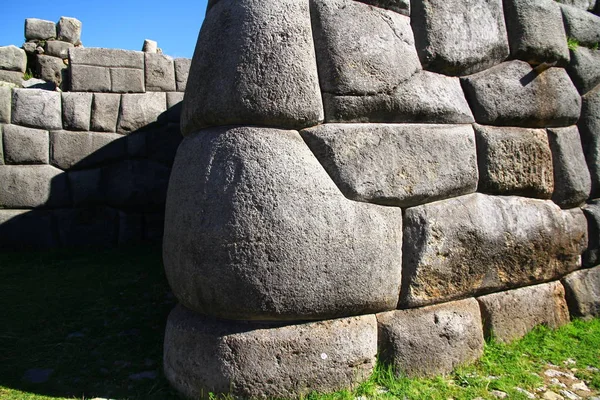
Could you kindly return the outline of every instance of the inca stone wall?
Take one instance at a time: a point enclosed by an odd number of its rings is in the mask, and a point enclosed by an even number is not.
[[[46,248],[65,246],[106,246],[162,239],[167,185],[176,150],[181,140],[179,121],[181,106],[191,59],[171,59],[156,48],[156,42],[145,41],[145,52],[83,47],[81,43],[81,22],[73,18],[62,17],[58,23],[28,18],[25,23],[25,42],[21,49],[14,46],[0,47],[0,249],[16,249],[25,247]]]
[[[600,202],[600,97],[600,3],[587,1],[503,0],[216,0],[210,1],[191,66],[181,120],[183,139],[175,158],[167,196],[163,259],[169,283],[180,303],[171,314],[166,327],[164,369],[171,384],[190,399],[218,391],[246,397],[286,397],[350,387],[370,376],[378,354],[400,373],[412,376],[442,374],[481,355],[486,335],[506,342],[521,336],[538,324],[559,327],[572,317],[600,315]]]

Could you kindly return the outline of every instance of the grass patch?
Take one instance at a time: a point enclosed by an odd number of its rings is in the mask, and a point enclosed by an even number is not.
[[[576,51],[577,50],[579,46],[579,42],[577,39],[570,37],[568,38],[567,39],[567,43],[569,50],[574,51]]]
[[[165,280],[159,246],[104,251],[64,250],[41,253],[0,253],[0,308],[4,311],[0,329],[0,398],[5,400],[93,399],[92,398],[167,400],[179,398],[162,376],[162,343],[167,315],[176,303]],[[390,367],[379,365],[371,378],[353,390],[324,395],[314,393],[304,397],[308,400],[354,400],[358,398],[456,400],[477,398],[494,399],[491,390],[499,390],[508,394],[510,399],[526,399],[525,395],[517,391],[517,387],[531,391],[544,384],[543,371],[552,363],[567,371],[575,367],[577,377],[586,381],[592,390],[600,391],[600,372],[586,367],[600,368],[600,318],[588,321],[576,321],[555,331],[540,326],[521,340],[508,345],[492,342],[486,344],[484,356],[476,364],[459,368],[448,376],[429,379],[397,378]],[[26,382],[23,378],[32,369],[52,370],[47,382],[35,384]],[[140,375],[156,375],[154,379],[134,379]],[[564,361],[572,358],[575,363],[565,366]],[[228,399],[232,396],[212,396],[216,399]]]

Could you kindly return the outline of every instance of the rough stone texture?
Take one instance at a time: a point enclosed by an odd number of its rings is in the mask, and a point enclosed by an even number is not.
[[[479,191],[491,194],[506,195],[517,195],[536,198],[547,199],[551,198],[554,189],[553,166],[552,153],[550,148],[546,131],[542,129],[532,129],[475,125],[475,129],[477,141],[477,156],[479,168]]]
[[[569,208],[578,206],[585,202],[589,195],[591,190],[591,180],[590,175],[583,152],[579,132],[576,126],[565,128],[553,128],[548,130],[548,138],[552,152],[554,168],[554,192],[552,196],[552,200],[563,208]]]
[[[475,192],[477,188],[478,175],[474,132],[470,125],[456,125],[327,124],[301,131],[303,137],[317,158],[345,196],[352,200],[404,207],[408,207],[442,199]]]
[[[282,320],[322,319],[390,310],[396,308],[401,272],[402,209],[354,202],[344,198],[297,132],[263,128],[240,127],[236,128],[215,128],[187,138],[180,145],[171,175],[167,200],[163,252],[166,273],[174,293],[182,304],[198,312],[231,319]]]
[[[88,169],[68,172],[69,185],[71,189],[72,202],[75,207],[94,205],[104,203],[105,199],[105,194],[101,189],[101,178],[102,176],[100,167],[95,169]]]
[[[15,71],[23,73],[25,72],[27,64],[27,59],[25,51],[13,45],[8,46],[4,46],[0,47],[0,69],[2,70]]]
[[[560,5],[563,15],[564,23],[568,37],[576,39],[580,45],[593,47],[600,42],[600,16],[597,16],[591,13],[572,6],[562,4]]]
[[[559,65],[566,65],[569,61],[569,52],[566,34],[563,22],[561,9],[556,1],[552,0],[504,0],[504,9],[511,53],[511,57],[525,61],[531,64],[551,63],[555,62]]]
[[[466,96],[477,122],[483,124],[509,126],[534,127],[559,126],[569,126],[575,124],[579,117],[581,106],[581,99],[577,90],[563,68],[550,68],[540,73],[537,72],[526,62],[516,60],[503,63],[488,70],[461,79]]]
[[[106,247],[115,245],[117,241],[118,221],[118,214],[116,210],[106,207],[96,207],[92,208],[81,208],[63,209],[55,211],[55,216],[57,220],[59,240],[62,246],[73,247],[91,246],[98,247]]]
[[[365,96],[340,96],[324,93],[323,98],[326,122],[411,122],[461,124],[474,122],[473,115],[465,98],[458,78],[422,71],[401,84],[390,94],[381,94]]]
[[[397,374],[413,377],[418,376],[431,376],[450,373],[456,367],[476,360],[483,354],[484,338],[479,305],[475,299],[467,299],[448,303],[415,309],[391,311],[377,315],[379,335],[379,344],[382,360],[393,366]]]
[[[163,164],[170,168],[172,166],[178,147],[182,140],[182,138],[178,124],[170,124],[149,132],[145,135],[147,139],[147,157],[152,160]]]
[[[466,2],[459,0],[438,1],[434,0],[424,0],[412,3],[411,16],[411,22],[415,36],[415,40],[421,61],[425,69],[450,75],[463,75],[470,74],[484,70],[505,60],[509,53],[509,47],[502,6],[502,0],[477,0]]]
[[[49,165],[24,165],[14,166],[4,165],[0,167],[0,200],[0,208],[29,208],[46,207],[51,208],[69,205],[69,194],[66,175],[60,170]]]
[[[565,298],[565,291],[560,282],[552,282],[483,296],[476,299],[480,302],[482,316],[484,324],[484,330],[486,337],[492,337],[501,342],[508,343],[523,336],[537,325],[542,324],[554,329],[570,322],[569,312]]]
[[[199,37],[191,67],[182,114],[182,134],[189,134],[209,125],[247,124],[297,128],[312,126],[323,120],[323,111],[317,71],[308,2],[291,0],[268,2],[261,0],[220,0],[207,13]]]
[[[86,168],[101,164],[124,157],[126,153],[125,141],[122,135],[108,133],[88,132],[55,131],[51,133],[51,146],[52,150],[51,159],[52,164],[64,170]]]
[[[111,81],[110,68],[82,65],[77,65],[71,64],[69,69],[70,71],[70,78],[71,90],[75,92],[80,91],[103,92],[108,92],[112,90]]]
[[[570,312],[573,317],[596,317],[600,316],[600,267],[576,271],[569,275],[562,281],[566,292],[566,297]]]
[[[49,82],[53,82],[57,87],[61,87],[63,81],[66,76],[67,72],[67,66],[62,59],[45,55],[37,55],[36,69],[37,75],[43,80]]]
[[[143,93],[146,89],[144,81],[144,70],[129,68],[110,68],[111,86],[111,92],[122,93]]]
[[[116,130],[119,113],[121,99],[121,95],[117,94],[101,93],[94,93],[92,106],[91,127],[92,131],[107,132],[116,132]]]
[[[590,91],[600,83],[600,50],[594,50],[581,46],[579,46],[575,51],[571,51],[571,61],[567,68],[567,70],[573,82],[582,95]]]
[[[12,98],[12,89],[9,87],[0,85],[0,123],[11,123]]]
[[[3,124],[0,124],[0,166],[3,165],[4,165],[4,159],[3,140]]]
[[[581,254],[587,245],[587,224],[581,210],[562,211],[553,202],[515,197],[497,197],[480,194],[474,194],[407,209],[404,216],[403,284],[401,295],[401,305],[411,307],[451,300],[471,295],[531,284],[558,278],[579,267]]]
[[[0,82],[6,82],[15,86],[16,87],[22,87],[23,85],[23,73],[16,71],[10,71],[0,70]]]
[[[142,94],[123,94],[121,101],[121,110],[117,128],[117,132],[126,133],[132,132],[146,126],[151,123],[156,121],[161,114],[165,111],[167,106],[166,99],[166,94],[163,92],[149,92]]]
[[[183,92],[186,90],[186,86],[189,74],[192,59],[182,58],[176,58],[174,61],[174,65],[176,81],[177,91]]]
[[[4,250],[13,251],[24,248],[47,249],[55,247],[58,245],[54,234],[52,216],[51,212],[47,211],[31,210],[10,210],[0,209],[0,249]]]
[[[358,0],[358,1],[378,7],[388,9],[407,16],[410,16],[410,0]]]
[[[49,135],[47,131],[23,127],[16,125],[5,125],[3,129],[3,137],[4,159],[6,164],[48,164],[49,160]]]
[[[78,47],[69,50],[69,61],[70,65],[80,64],[103,67],[127,68],[144,69],[144,53],[140,51],[134,51],[117,49],[95,48],[88,48]]]
[[[204,392],[224,393],[245,398],[265,397],[272,398],[290,398],[305,395],[312,391],[329,392],[352,386],[367,379],[374,367],[377,350],[377,321],[373,315],[278,327],[271,327],[255,323],[220,321],[192,313],[181,306],[177,306],[169,316],[165,335],[164,364],[165,375],[172,385],[189,398],[200,398]]]
[[[184,92],[167,92],[167,118],[169,122],[179,123],[181,115],[182,103],[184,96]]]
[[[65,92],[62,95],[63,121],[63,127],[68,130],[83,131],[90,131],[90,126],[93,94],[91,93]]]
[[[62,129],[62,119],[61,94],[58,92],[54,92],[37,89],[15,89],[13,92],[12,123],[25,126],[50,130]]]
[[[311,0],[311,13],[313,20],[313,28],[321,88],[323,92],[340,95],[371,95],[381,93],[389,93],[400,83],[406,80],[422,68],[414,44],[414,40],[409,18],[394,12],[350,0]]]
[[[54,22],[50,21],[33,18],[27,18],[25,21],[25,37],[27,41],[32,40],[46,40],[57,37],[56,30],[56,26]]]
[[[68,59],[68,53],[69,49],[75,46],[71,43],[60,41],[48,41],[45,45],[44,50],[44,54],[50,56],[57,57],[63,59]]]
[[[597,87],[582,97],[582,108],[581,117],[578,123],[584,153],[591,176],[592,184],[591,198],[600,198],[600,86]]]
[[[592,267],[600,264],[600,200],[591,200],[583,209],[583,211],[588,223],[588,233],[589,237],[587,250],[583,253],[582,262],[585,267]]]
[[[561,0],[561,4],[565,4],[585,10],[593,10],[597,3],[597,1],[595,0]]]
[[[57,32],[58,40],[70,43],[74,45],[81,45],[81,38],[82,22],[74,18],[68,17],[61,17],[57,24]]]
[[[147,39],[145,39],[143,45],[142,51],[145,53],[153,53],[153,54],[158,52],[158,43],[155,41]]]
[[[146,132],[142,131],[138,131],[126,136],[126,140],[127,154],[130,157],[146,157],[147,153],[147,147],[148,137],[154,130]]]
[[[173,91],[177,90],[176,84],[174,63],[171,57],[161,54],[157,54],[145,53],[145,78],[146,90],[151,91]]]

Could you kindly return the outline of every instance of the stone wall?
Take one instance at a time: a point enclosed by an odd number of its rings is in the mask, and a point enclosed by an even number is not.
[[[359,0],[215,0],[210,1],[191,67],[181,121],[183,139],[173,165],[166,205],[164,260],[167,277],[180,304],[169,317],[166,330],[164,370],[172,385],[192,399],[212,391],[250,397],[286,397],[350,387],[371,374],[377,353],[404,375],[443,374],[482,355],[485,335],[509,342],[541,323],[556,328],[575,316],[600,315],[599,209],[600,65],[600,2],[574,1],[569,5],[547,0]]]
[[[163,239],[164,207],[169,176],[176,150],[181,140],[179,117],[190,61],[186,59],[173,59],[160,53],[156,47],[150,52],[95,48],[85,48],[80,44],[81,23],[75,19],[62,17],[57,25],[50,21],[27,19],[25,25],[26,43],[20,48],[13,46],[0,47],[0,103],[0,249],[14,249],[26,247],[45,248],[64,246],[105,246]],[[34,78],[23,80],[26,71],[33,74]]]

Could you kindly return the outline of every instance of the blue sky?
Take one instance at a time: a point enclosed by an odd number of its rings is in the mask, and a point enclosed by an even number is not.
[[[106,0],[97,1],[83,0],[61,0],[53,2],[30,0],[24,5],[15,1],[1,0],[2,24],[0,28],[0,47],[12,44],[20,47],[24,41],[24,22],[26,18],[37,18],[57,22],[61,16],[74,17],[82,21],[82,42],[85,47],[98,47],[117,48],[141,51],[144,39],[151,39],[156,41],[165,54],[175,57],[192,57],[197,38],[205,13],[207,0],[180,0],[176,1]]]

